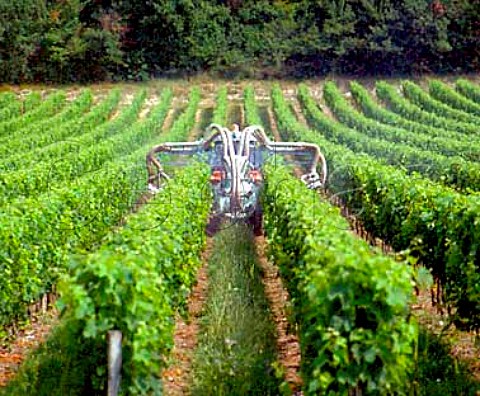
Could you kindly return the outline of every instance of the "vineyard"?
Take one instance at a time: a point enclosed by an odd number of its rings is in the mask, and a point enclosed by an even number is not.
[[[190,394],[335,395],[479,395],[480,386],[480,85],[465,78],[451,82],[436,80],[389,82],[326,81],[298,83],[191,83],[156,81],[147,84],[0,92],[0,364],[0,395],[105,395],[107,387],[107,333],[119,329],[123,335],[120,395]],[[235,122],[243,126],[257,124],[274,140],[315,142],[326,157],[329,172],[326,186],[318,190],[308,190],[288,163],[273,161],[267,165],[262,193],[263,236],[255,236],[247,225],[223,223],[216,232],[209,232],[211,201],[208,166],[192,161],[178,169],[162,191],[154,196],[147,190],[146,153],[160,142],[193,141],[205,137],[204,130],[212,123],[228,126]],[[35,333],[47,315],[53,322],[41,337]]]

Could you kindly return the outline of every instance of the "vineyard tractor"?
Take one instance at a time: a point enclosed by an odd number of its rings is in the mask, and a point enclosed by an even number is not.
[[[165,166],[177,167],[186,165],[185,156],[197,159],[208,164],[210,168],[210,187],[213,193],[212,215],[217,219],[226,218],[249,221],[253,226],[256,234],[261,233],[262,212],[259,201],[260,192],[264,181],[263,168],[269,159],[276,160],[276,156],[281,156],[285,162],[295,165],[302,181],[311,189],[317,189],[325,185],[327,174],[326,161],[317,145],[303,142],[277,142],[270,140],[260,126],[249,126],[241,131],[238,124],[233,124],[232,130],[216,124],[212,124],[207,127],[204,139],[192,142],[171,142],[163,143],[152,148],[146,156],[148,175],[148,190],[153,193],[159,192],[170,177],[165,170]],[[316,170],[320,164],[320,175]]]

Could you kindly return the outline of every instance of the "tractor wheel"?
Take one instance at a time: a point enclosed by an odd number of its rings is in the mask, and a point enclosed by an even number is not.
[[[222,220],[221,216],[217,215],[211,215],[209,219],[209,223],[207,225],[206,233],[208,237],[213,237],[220,229]]]
[[[263,212],[260,207],[257,207],[252,215],[250,219],[253,227],[253,231],[255,236],[259,236],[263,235]]]

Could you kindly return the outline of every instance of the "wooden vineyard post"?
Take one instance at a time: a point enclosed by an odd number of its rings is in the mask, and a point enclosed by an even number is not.
[[[108,396],[117,396],[118,394],[120,383],[120,376],[122,364],[122,333],[118,330],[108,331],[107,341],[108,343]]]

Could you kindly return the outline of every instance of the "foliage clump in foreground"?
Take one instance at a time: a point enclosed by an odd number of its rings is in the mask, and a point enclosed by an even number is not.
[[[408,303],[412,295],[412,272],[409,267],[380,254],[375,254],[367,244],[350,233],[347,221],[340,216],[338,209],[325,202],[313,191],[307,191],[302,183],[291,176],[285,168],[275,169],[271,167],[268,172],[264,207],[271,251],[280,269],[293,300],[295,318],[299,325],[299,334],[302,353],[302,375],[305,382],[304,389],[308,394],[337,395],[348,395],[354,388],[368,395],[403,395],[409,392],[409,376],[413,369],[414,347],[417,332],[415,324],[410,320]]]
[[[109,330],[121,330],[123,334],[123,371],[122,394],[134,395],[150,393],[157,394],[161,393],[160,372],[165,357],[173,345],[174,316],[175,310],[182,307],[195,278],[205,240],[205,228],[211,201],[201,190],[206,173],[204,167],[194,167],[177,176],[162,193],[129,218],[125,226],[109,236],[97,251],[87,256],[78,258],[72,262],[72,274],[64,283],[62,300],[66,307],[66,316],[47,344],[34,359],[28,362],[18,378],[7,390],[5,395],[104,395],[106,386],[106,335]]]

